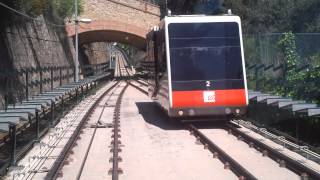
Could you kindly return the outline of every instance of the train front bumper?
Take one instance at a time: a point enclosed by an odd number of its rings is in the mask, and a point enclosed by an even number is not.
[[[214,106],[216,107],[212,107],[182,108],[173,108],[169,109],[168,115],[173,118],[193,119],[201,117],[205,117],[213,119],[220,119],[236,117],[243,117],[247,112],[247,107],[245,106],[231,106],[233,107],[227,106]]]

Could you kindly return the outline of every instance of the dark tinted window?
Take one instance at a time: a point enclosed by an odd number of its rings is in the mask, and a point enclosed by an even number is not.
[[[236,79],[242,79],[243,77],[240,41],[238,24],[234,22],[220,22],[218,23],[177,23],[169,24],[168,30],[169,32],[169,41],[171,65],[171,73],[173,81],[202,80],[213,80]]]

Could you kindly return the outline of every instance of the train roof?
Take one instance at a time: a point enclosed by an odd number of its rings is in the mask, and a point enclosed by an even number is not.
[[[240,24],[241,22],[240,18],[239,16],[231,15],[221,15],[217,16],[199,15],[180,15],[176,16],[167,16],[162,20],[165,24],[176,23],[188,23],[207,22],[236,22]]]

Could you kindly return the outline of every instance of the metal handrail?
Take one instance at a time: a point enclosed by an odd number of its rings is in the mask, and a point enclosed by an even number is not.
[[[6,109],[9,104],[14,104],[25,99],[28,100],[32,88],[37,87],[40,94],[44,91],[46,86],[52,90],[58,82],[59,86],[70,82],[75,81],[75,66],[45,66],[43,67],[33,67],[0,71],[0,83],[4,85],[3,87],[4,95],[4,109]],[[107,63],[103,63],[99,64],[87,65],[83,67],[82,74],[86,77],[92,75],[100,75],[106,72],[108,67]],[[19,97],[19,99],[15,98],[12,96]]]

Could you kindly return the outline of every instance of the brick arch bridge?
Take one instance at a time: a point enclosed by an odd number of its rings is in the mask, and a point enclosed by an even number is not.
[[[114,41],[132,45],[140,49],[144,49],[146,44],[146,35],[150,28],[159,23],[160,17],[160,8],[157,6],[141,0],[84,0],[84,11],[79,18],[88,18],[92,19],[92,22],[88,24],[79,24],[79,44],[85,44],[93,42],[101,42]],[[69,37],[74,37],[75,31],[73,26],[67,26],[67,32]]]

